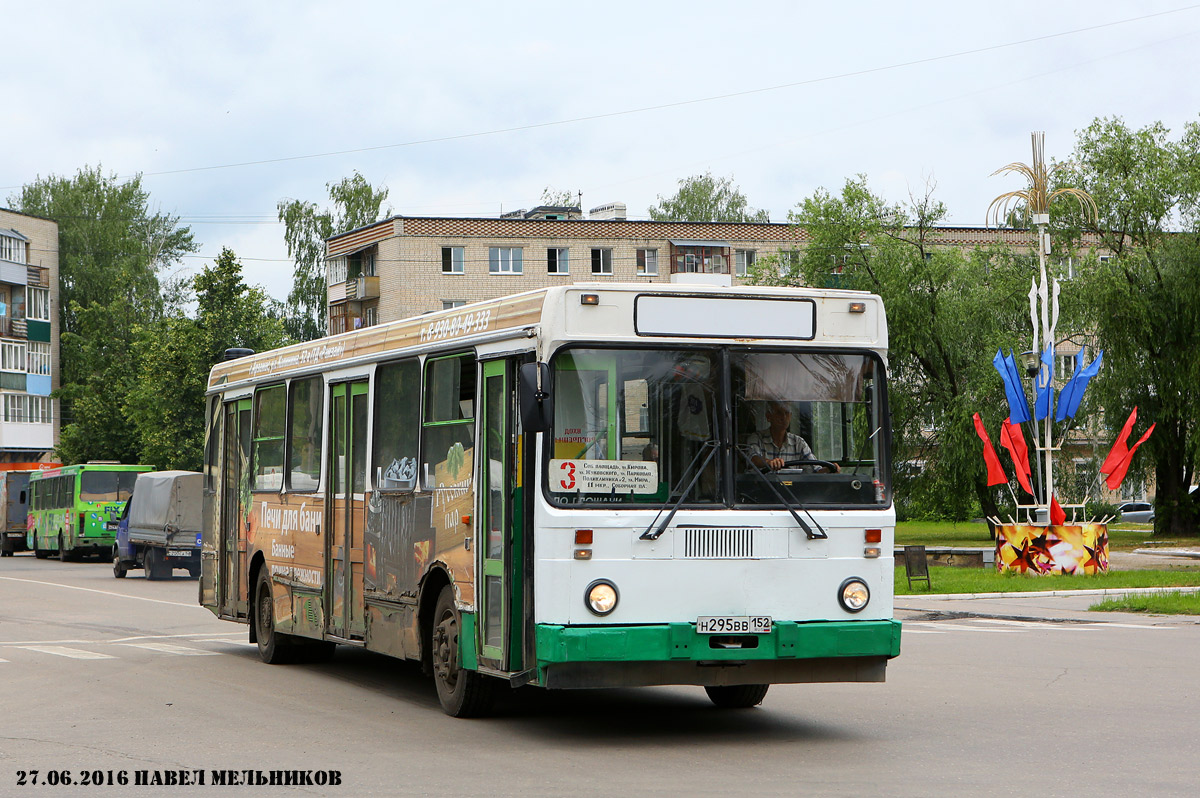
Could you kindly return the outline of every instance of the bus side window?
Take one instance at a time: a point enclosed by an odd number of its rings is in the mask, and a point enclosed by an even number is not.
[[[375,411],[372,461],[373,487],[378,490],[396,490],[410,492],[415,489],[418,472],[418,442],[421,423],[420,414],[420,369],[418,361],[414,359],[380,365],[376,371],[374,405]]]
[[[283,484],[284,456],[284,444],[286,425],[286,387],[279,384],[256,390],[254,399],[253,446],[254,490],[280,490]]]
[[[298,492],[316,491],[319,486],[321,462],[321,447],[323,427],[323,408],[324,384],[320,375],[306,379],[293,381],[289,387],[288,408],[290,427],[287,444],[289,455],[289,489]]]
[[[455,486],[469,481],[473,470],[474,444],[473,440],[474,420],[473,414],[476,382],[476,363],[473,354],[466,354],[427,360],[426,364],[425,399],[423,430],[422,480],[424,489]]]

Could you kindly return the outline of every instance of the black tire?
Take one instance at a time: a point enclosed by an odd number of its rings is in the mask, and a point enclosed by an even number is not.
[[[276,631],[274,627],[274,609],[268,568],[264,565],[259,571],[256,583],[253,620],[259,655],[263,662],[270,664],[286,664],[296,660],[296,648],[290,636]]]
[[[36,559],[47,559],[50,553],[46,551],[39,548],[37,541],[35,537],[33,552]]]
[[[113,572],[115,578],[124,578],[128,571],[128,567],[121,561],[118,549],[114,545],[113,554]]]
[[[58,550],[57,555],[60,562],[65,562],[69,560],[69,554],[64,547],[64,542],[61,533],[58,537]]]
[[[726,709],[741,709],[754,707],[762,702],[769,688],[769,684],[752,684],[748,685],[718,686],[708,686],[704,689],[715,706]]]
[[[439,595],[435,608],[429,641],[435,685],[440,703],[446,714],[459,718],[478,717],[488,713],[493,703],[498,682],[477,672],[463,669],[459,665],[459,631],[461,627],[460,616],[454,601],[454,592],[452,586],[446,584]]]
[[[14,556],[14,552],[7,548],[3,548],[5,549],[0,549],[0,557],[10,557]]]
[[[143,555],[143,565],[144,575],[147,580],[156,580],[160,578],[157,565],[157,558],[156,549],[152,548],[145,548]]]

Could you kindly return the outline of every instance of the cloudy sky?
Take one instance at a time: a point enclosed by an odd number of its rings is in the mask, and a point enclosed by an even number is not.
[[[228,245],[243,260],[249,280],[282,299],[291,287],[291,270],[275,208],[286,197],[329,204],[325,186],[359,170],[372,184],[388,187],[391,211],[408,215],[485,215],[537,205],[545,187],[582,192],[583,208],[621,200],[636,219],[688,174],[732,176],[754,207],[768,209],[775,221],[820,186],[837,190],[848,176],[865,173],[874,189],[897,202],[932,185],[956,224],[981,224],[991,198],[1018,186],[1012,177],[988,177],[998,166],[1030,159],[1029,132],[1045,130],[1047,157],[1065,159],[1079,131],[1099,116],[1118,116],[1136,128],[1160,120],[1176,134],[1200,116],[1200,5],[1181,0],[971,3],[965,2],[681,2],[496,3],[328,2],[41,2],[6,5],[2,94],[7,111],[0,133],[0,206],[37,176],[71,175],[87,164],[124,178],[141,172],[156,209],[181,217],[203,247],[182,268],[194,273]]]

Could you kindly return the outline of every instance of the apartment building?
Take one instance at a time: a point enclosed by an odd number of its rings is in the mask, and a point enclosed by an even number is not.
[[[59,383],[58,342],[59,338],[58,301],[59,248],[57,222],[0,208],[0,470],[29,467],[52,461],[60,427],[57,403],[50,395]]]
[[[328,333],[332,334],[546,286],[583,282],[669,282],[685,273],[688,280],[741,285],[757,260],[769,255],[790,257],[807,243],[805,233],[786,223],[712,223],[629,220],[622,203],[614,203],[592,209],[585,218],[578,207],[543,206],[488,218],[396,216],[327,238]],[[1003,239],[1028,247],[1029,231],[988,228],[946,228],[938,233],[940,245],[973,247]]]

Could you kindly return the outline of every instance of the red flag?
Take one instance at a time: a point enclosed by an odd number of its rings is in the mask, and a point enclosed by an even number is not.
[[[1031,495],[1035,495],[1030,479],[1031,473],[1028,457],[1028,450],[1019,425],[1011,424],[1010,419],[1003,422],[1000,437],[1001,444],[1009,451],[1018,481],[1022,488]]]
[[[1057,501],[1056,496],[1052,495],[1051,499],[1050,514],[1051,525],[1058,526],[1064,525],[1066,521],[1066,514]]]
[[[973,414],[973,420],[977,433],[984,443],[983,454],[987,466],[988,476],[987,486],[1007,483],[1007,478],[992,444],[987,434],[979,413]]]
[[[1129,453],[1126,443],[1137,417],[1137,407],[1135,406],[1132,411],[1105,460],[1099,469],[1101,474],[1110,474]]]
[[[1106,484],[1110,490],[1117,490],[1125,477],[1132,460],[1132,456],[1140,446],[1143,443],[1148,439],[1155,428],[1156,424],[1152,424],[1147,430],[1129,450],[1124,459],[1114,467],[1106,480]]]

